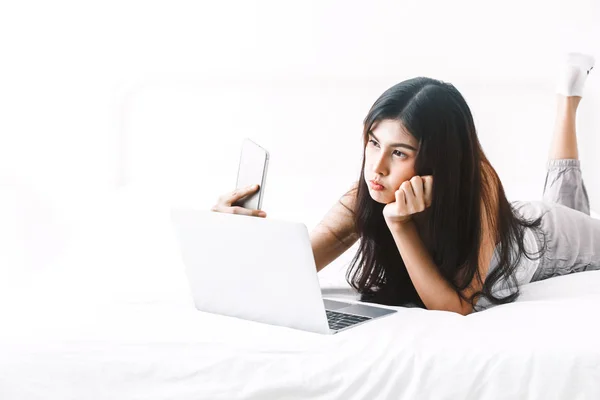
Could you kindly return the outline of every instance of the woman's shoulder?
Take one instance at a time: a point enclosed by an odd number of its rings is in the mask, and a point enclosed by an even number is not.
[[[528,218],[537,218],[541,216],[545,213],[551,212],[557,208],[557,203],[539,200],[513,200],[509,202],[513,208],[522,216]]]
[[[557,203],[550,202],[541,200],[512,200],[508,202],[515,207],[530,207],[547,209],[556,207]]]

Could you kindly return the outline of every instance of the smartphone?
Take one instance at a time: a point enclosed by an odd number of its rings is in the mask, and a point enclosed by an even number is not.
[[[254,184],[259,184],[260,187],[258,191],[234,203],[233,205],[256,210],[261,210],[263,198],[264,198],[266,178],[269,160],[269,152],[258,144],[246,137],[242,144],[237,176],[236,189],[245,188]]]

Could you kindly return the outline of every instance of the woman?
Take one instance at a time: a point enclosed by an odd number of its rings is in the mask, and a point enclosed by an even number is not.
[[[573,272],[600,268],[600,221],[590,217],[588,197],[581,175],[575,132],[576,111],[582,96],[584,83],[594,64],[593,57],[571,52],[567,57],[557,85],[558,110],[542,202],[508,201],[498,176],[481,149],[470,110],[463,97],[452,84],[424,77],[409,79],[386,90],[374,104],[364,120],[364,153],[360,178],[329,212],[311,233],[311,242],[317,269],[321,270],[360,239],[359,248],[348,269],[347,280],[361,295],[361,300],[391,305],[414,305],[429,309],[453,311],[464,315],[495,305],[514,301],[519,295],[519,287],[527,283]],[[234,202],[256,191],[256,187],[223,195],[211,210],[264,217],[267,213],[231,206]]]

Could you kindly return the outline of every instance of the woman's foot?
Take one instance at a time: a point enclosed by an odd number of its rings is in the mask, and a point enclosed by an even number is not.
[[[556,88],[556,93],[567,97],[572,96],[582,97],[585,84],[587,77],[594,66],[595,62],[595,58],[591,55],[580,53],[568,53],[564,58],[559,70],[558,78]]]

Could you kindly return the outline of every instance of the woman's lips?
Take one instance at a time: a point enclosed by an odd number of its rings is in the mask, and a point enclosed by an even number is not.
[[[371,180],[370,182],[369,180],[370,185],[373,190],[383,190],[384,188],[384,186],[376,183],[375,182]]]

